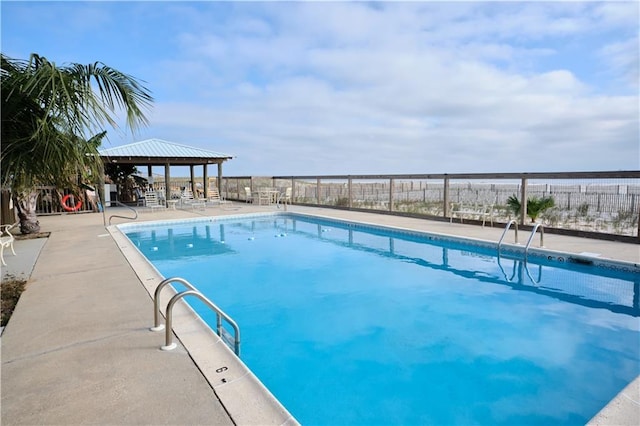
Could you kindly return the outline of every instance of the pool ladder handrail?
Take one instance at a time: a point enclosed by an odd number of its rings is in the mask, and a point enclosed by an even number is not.
[[[544,247],[544,226],[540,223],[536,223],[533,227],[532,231],[525,247],[525,259],[526,261],[528,250],[538,229],[540,229],[540,246],[538,247]]]
[[[498,251],[499,253],[504,238],[505,238],[506,234],[510,228],[512,224],[516,226],[514,227],[515,233],[515,238],[514,243],[517,244],[518,242],[518,224],[516,220],[510,220],[505,227],[505,228],[499,240],[498,245]]]
[[[158,285],[154,293],[154,326],[149,329],[152,331],[160,331],[165,329],[165,345],[160,348],[167,351],[175,349],[177,345],[172,342],[172,316],[173,306],[182,298],[192,295],[197,297],[216,313],[216,332],[221,339],[223,339],[223,331],[227,331],[222,327],[222,319],[226,320],[234,330],[234,352],[239,358],[240,354],[240,331],[236,322],[221,309],[207,298],[195,287],[185,279],[178,277],[172,277],[164,280]],[[176,294],[169,300],[166,310],[166,326],[160,323],[159,296],[162,289],[170,283],[180,283],[189,289]]]

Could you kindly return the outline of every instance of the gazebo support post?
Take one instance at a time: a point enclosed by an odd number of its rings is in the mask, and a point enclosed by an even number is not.
[[[203,179],[204,199],[208,198],[209,189],[208,168],[208,164],[204,163],[206,164],[203,164]]]
[[[168,163],[165,163],[165,203],[168,207],[168,202],[171,198],[171,192],[170,171],[170,163],[166,162]]]
[[[189,165],[190,171],[190,175],[191,191],[194,196],[194,198],[198,198],[196,189],[195,176],[194,169],[194,165],[192,164]]]
[[[219,162],[217,165],[217,169],[218,174],[217,181],[218,190],[222,197],[222,162]]]

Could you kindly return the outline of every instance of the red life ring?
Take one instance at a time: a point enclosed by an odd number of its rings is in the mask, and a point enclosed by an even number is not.
[[[72,195],[73,194],[68,194],[63,197],[61,201],[62,207],[65,210],[69,212],[73,212],[78,210],[80,209],[82,205],[82,201],[79,199],[76,205],[72,207],[69,207],[66,202]]]

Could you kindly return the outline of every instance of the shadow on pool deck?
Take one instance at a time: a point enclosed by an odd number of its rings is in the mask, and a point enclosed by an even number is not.
[[[182,346],[172,352],[159,351],[164,338],[147,330],[152,322],[152,301],[149,293],[122,253],[118,245],[104,227],[102,214],[82,214],[41,217],[42,229],[52,233],[43,244],[27,243],[34,240],[16,241],[17,258],[7,254],[8,272],[30,274],[28,284],[2,337],[2,424],[232,424],[240,422],[228,413],[210,384]],[[502,230],[364,213],[295,207],[289,210],[435,232],[462,235],[496,241]],[[636,245],[587,240],[550,235],[545,237],[546,246],[559,251],[600,253],[605,257],[640,263],[640,247]],[[614,404],[593,424],[636,424],[640,414],[639,392],[640,380],[636,380]],[[137,221],[186,218],[205,215],[238,214],[260,211],[276,211],[275,207],[261,207],[237,204],[231,209],[209,208],[205,212],[173,210],[141,214]],[[240,423],[269,424],[296,423],[292,418],[285,419],[255,412],[254,421]],[[108,208],[108,214],[118,210]]]

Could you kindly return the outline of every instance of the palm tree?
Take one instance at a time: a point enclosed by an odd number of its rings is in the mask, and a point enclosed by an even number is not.
[[[537,218],[541,213],[550,208],[554,207],[555,202],[552,196],[543,197],[542,198],[534,197],[528,198],[527,203],[527,214],[531,219],[532,222],[535,222]],[[521,204],[519,199],[514,195],[513,195],[508,198],[507,203],[509,209],[513,211],[515,215],[519,215],[521,208]]]
[[[91,172],[96,177],[102,165],[98,150],[101,140],[106,135],[105,124],[117,129],[117,114],[123,110],[126,114],[126,126],[134,132],[142,125],[149,123],[142,110],[151,107],[153,99],[148,90],[133,77],[116,70],[100,62],[84,65],[74,63],[60,67],[37,54],[32,54],[29,60],[12,59],[1,54],[1,133],[2,143],[1,164],[2,188],[10,188],[19,216],[22,233],[40,232],[35,210],[38,193],[35,189],[38,184],[54,184],[61,188],[79,189],[78,175]]]

